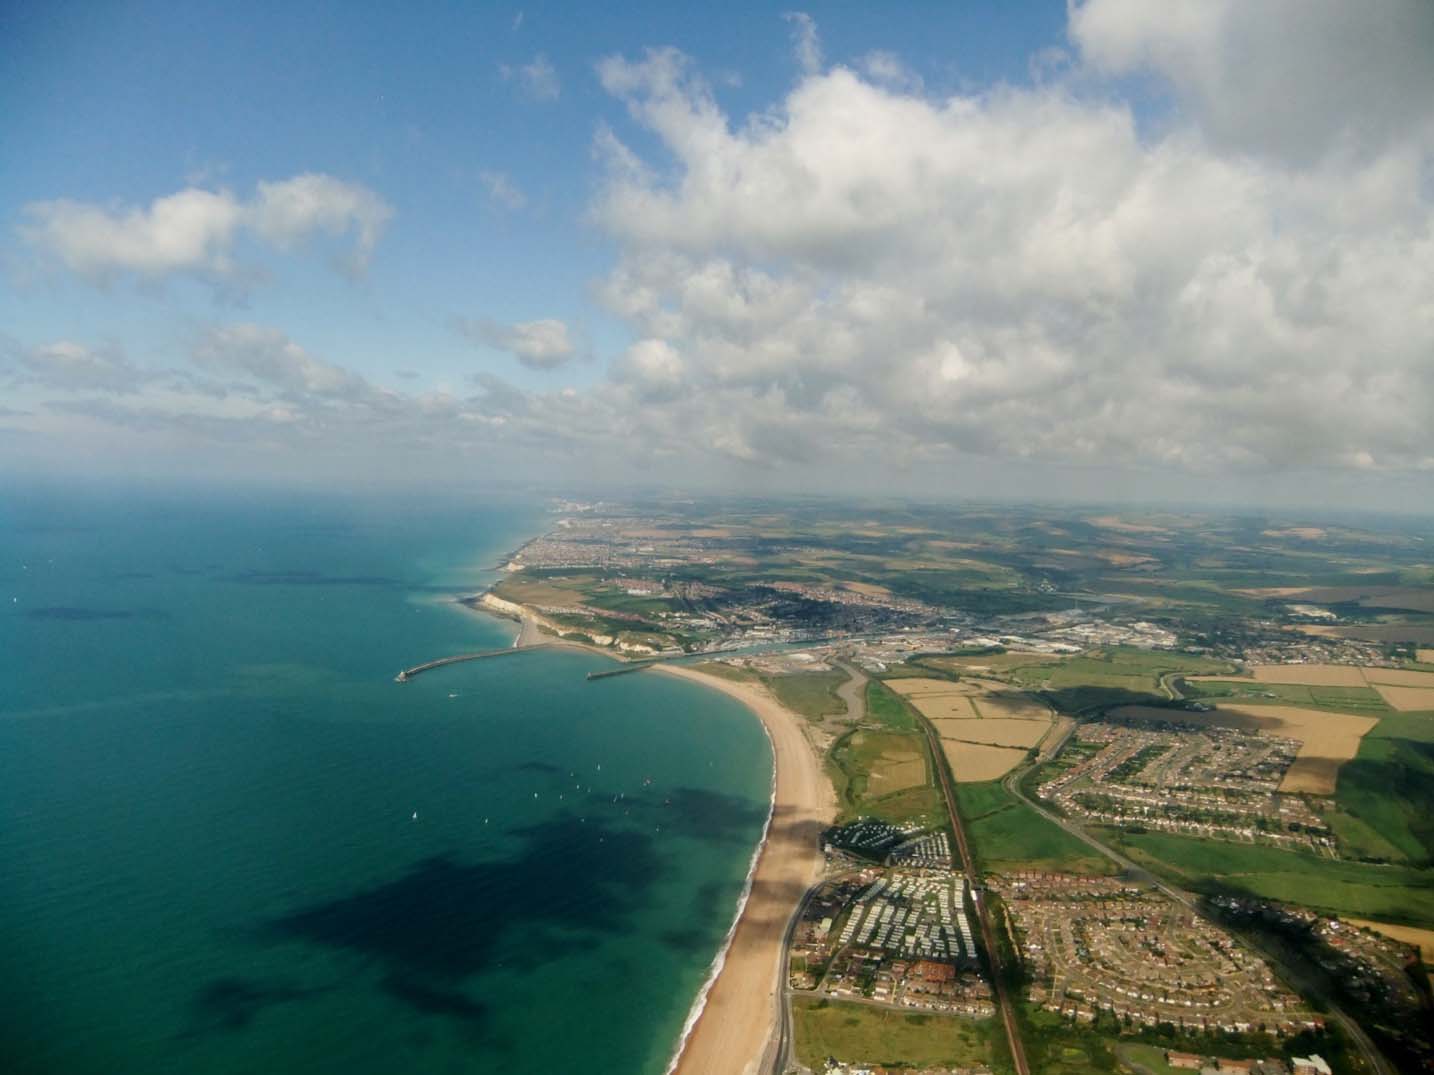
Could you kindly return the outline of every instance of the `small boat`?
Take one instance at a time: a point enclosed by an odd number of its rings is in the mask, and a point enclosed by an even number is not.
[[[416,810],[412,815],[411,820],[416,821],[418,820],[419,816]]]

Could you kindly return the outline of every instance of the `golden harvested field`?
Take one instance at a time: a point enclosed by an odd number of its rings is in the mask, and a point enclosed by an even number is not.
[[[1020,749],[943,740],[942,747],[956,782],[979,782],[997,779],[1003,776],[1023,760],[1027,751]]]
[[[976,718],[958,719],[934,719],[928,718],[935,729],[938,737],[942,739],[962,739],[967,738],[966,729],[977,726]]]
[[[1246,709],[1224,706],[1208,712],[1188,712],[1141,706],[1120,707],[1112,711],[1112,716],[1137,720],[1169,721],[1173,717],[1183,722],[1240,728],[1298,740],[1301,744],[1295,761],[1287,772],[1279,788],[1281,792],[1333,795],[1340,766],[1357,755],[1361,738],[1379,722],[1376,718],[1277,705]]]
[[[979,719],[980,715],[974,707],[972,697],[965,695],[918,695],[910,699],[923,716],[935,722]]]
[[[959,780],[991,779],[1005,773],[1023,758],[1025,750],[1039,743],[1051,728],[1052,716],[1044,706],[994,681],[964,681],[958,684],[932,679],[888,679],[887,685],[904,695],[934,727]],[[995,689],[996,693],[982,693],[981,686]],[[961,769],[956,768],[956,757],[961,758]]]
[[[991,745],[1028,748],[1037,744],[1049,729],[1049,722],[1022,719],[989,718],[975,721],[944,721],[937,725],[939,733],[943,739],[949,738]]]
[[[1428,710],[1434,710],[1434,688],[1395,686],[1379,684],[1373,687],[1391,707],[1402,712]]]
[[[907,697],[914,699],[919,697],[953,695],[951,696],[976,694],[980,688],[965,682],[957,683],[945,680],[928,678],[902,678],[887,681],[887,685]]]
[[[1369,685],[1385,685],[1434,689],[1434,673],[1416,670],[1380,668],[1364,668],[1363,672]]]
[[[965,681],[955,684],[933,679],[899,679],[887,681],[889,686],[909,699],[922,715],[942,729],[951,722],[975,720],[1026,723],[1038,726],[1042,734],[1052,719],[1050,711],[1039,703],[994,681]],[[1025,742],[1030,730],[1024,730],[1017,742]],[[982,688],[994,692],[982,694]]]
[[[983,718],[1006,718],[1047,723],[1051,722],[1052,714],[1048,708],[1030,697],[1013,692],[1006,692],[998,694],[989,694],[975,700],[975,706]]]
[[[1351,918],[1345,920],[1351,924],[1370,929],[1393,939],[1420,949],[1422,961],[1427,964],[1434,963],[1434,930]]]
[[[1252,665],[1250,670],[1257,682],[1280,684],[1298,684],[1320,686],[1348,686],[1361,687],[1367,685],[1360,669],[1354,666],[1318,664],[1291,664],[1287,665]]]

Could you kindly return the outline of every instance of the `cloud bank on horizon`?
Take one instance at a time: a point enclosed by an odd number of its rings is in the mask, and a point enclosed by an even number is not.
[[[297,451],[338,466],[378,443],[398,474],[418,460],[445,459],[452,474],[481,461],[524,460],[534,473],[587,475],[600,457],[611,475],[743,482],[750,473],[792,487],[833,468],[890,490],[961,462],[1149,471],[1176,491],[1186,479],[1307,472],[1423,481],[1434,469],[1434,108],[1434,6],[1415,0],[1352,6],[1336,0],[1215,1],[1172,9],[1131,0],[1085,0],[1070,7],[1066,47],[1033,57],[1031,79],[934,95],[900,57],[885,51],[833,62],[808,15],[788,14],[795,80],[780,98],[745,116],[724,110],[719,82],[679,49],[658,46],[597,59],[596,83],[626,110],[626,124],[594,124],[595,187],[581,223],[605,238],[612,259],[592,293],[629,339],[598,358],[593,377],[566,380],[591,346],[568,318],[505,320],[478,310],[446,316],[451,332],[510,361],[523,379],[485,369],[467,386],[401,392],[347,367],[343,355],[313,356],[281,327],[221,316],[188,328],[185,352],[138,362],[115,340],[2,340],[0,370],[13,401],[0,416],[0,444],[26,445],[34,459],[67,442],[150,456],[180,449],[265,471]],[[179,276],[245,294],[266,286],[244,261],[247,246],[294,256],[323,239],[337,268],[356,277],[405,225],[380,191],[323,173],[259,183],[248,198],[194,184],[137,207],[56,199],[22,206],[17,232],[35,272],[71,274],[84,287],[154,289]],[[542,52],[501,74],[534,102],[553,102],[563,81]],[[529,199],[496,172],[475,185],[512,214],[526,211]]]

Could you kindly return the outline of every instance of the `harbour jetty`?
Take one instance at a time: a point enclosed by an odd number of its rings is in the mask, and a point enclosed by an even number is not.
[[[633,673],[650,667],[659,662],[654,659],[637,662],[631,662],[616,668],[590,672],[586,674],[586,679],[593,680]]]
[[[404,683],[424,672],[443,666],[470,661],[485,659],[550,648],[552,644],[541,643],[533,645],[518,647],[511,647],[474,653],[460,654],[440,658],[402,670],[395,676],[395,682]]]

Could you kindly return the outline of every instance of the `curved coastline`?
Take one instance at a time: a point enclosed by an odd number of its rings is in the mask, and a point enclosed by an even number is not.
[[[744,705],[760,722],[772,748],[773,772],[768,814],[732,923],[685,1020],[664,1075],[756,1075],[776,1027],[782,955],[787,924],[810,886],[819,878],[824,861],[818,837],[836,817],[835,793],[802,729],[802,718],[781,704],[774,695],[756,684],[726,679],[683,666],[659,664],[652,669],[725,694]],[[600,654],[621,663],[623,656],[596,646],[542,634],[543,618],[528,608],[486,595],[464,603],[476,612],[519,622],[514,647],[525,647],[538,641]]]
[[[758,1070],[776,1025],[782,952],[787,924],[808,888],[820,876],[823,860],[818,837],[835,816],[835,795],[801,729],[801,718],[780,704],[770,693],[755,685],[716,677],[681,666],[659,666],[656,670],[720,691],[742,703],[759,718],[773,747],[773,797],[770,817],[757,852],[755,869],[709,985],[699,995],[668,1075],[751,1075]]]

